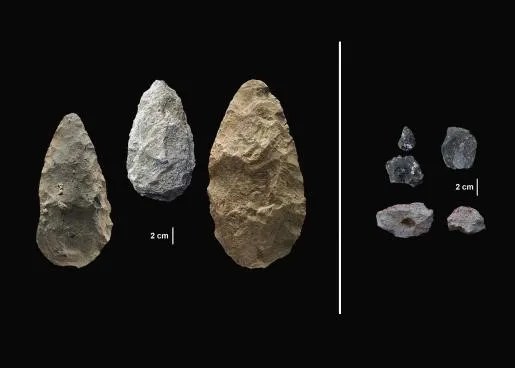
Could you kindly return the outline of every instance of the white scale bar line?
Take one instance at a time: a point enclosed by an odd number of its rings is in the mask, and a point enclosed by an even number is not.
[[[174,245],[174,227],[172,227],[172,245]]]
[[[476,178],[476,195],[478,198],[479,194],[479,189],[478,182],[478,178]]]

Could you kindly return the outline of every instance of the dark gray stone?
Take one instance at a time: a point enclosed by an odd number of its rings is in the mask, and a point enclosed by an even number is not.
[[[391,183],[401,183],[408,184],[413,187],[414,187],[422,183],[423,178],[423,174],[420,166],[413,156],[398,156],[393,158],[386,163],[386,169]]]
[[[399,140],[398,143],[399,148],[404,151],[408,151],[412,150],[415,146],[416,142],[413,132],[406,126],[404,126]]]
[[[181,100],[175,91],[163,81],[155,81],[147,91],[142,95],[129,137],[127,164],[128,177],[136,191],[143,196],[163,201],[171,201],[183,193],[190,183],[195,163],[193,137],[184,112]]]
[[[427,208],[423,203],[416,202],[409,204],[398,204],[377,212],[376,217],[378,227],[391,233],[396,237],[404,238],[418,236],[427,232],[430,230],[433,220],[433,210]]]
[[[458,127],[449,127],[447,130],[447,134],[441,147],[441,151],[444,162],[446,166],[452,169],[467,169],[473,166],[477,146],[477,142],[474,136],[466,129]]]
[[[448,229],[451,231],[457,230],[463,233],[468,234],[474,234],[480,232],[486,228],[484,221],[484,219],[479,212],[475,209],[470,207],[460,206],[453,211],[451,215],[447,219],[448,225]]]

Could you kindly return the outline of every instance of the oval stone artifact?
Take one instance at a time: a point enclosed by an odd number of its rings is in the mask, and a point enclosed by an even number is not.
[[[127,166],[128,177],[134,188],[140,195],[163,201],[171,201],[183,193],[190,183],[195,163],[193,137],[184,112],[181,100],[177,93],[164,82],[158,80],[142,95],[129,137],[128,147]]]
[[[280,103],[270,92],[266,84],[258,80],[250,80],[242,85],[231,101],[222,121],[210,153],[209,166],[210,182],[208,188],[210,203],[210,211],[215,224],[215,235],[229,256],[239,265],[250,268],[264,268],[276,260],[287,255],[300,234],[306,212],[303,179],[299,166],[295,144],[289,133],[289,129]]]
[[[458,127],[448,127],[445,139],[441,147],[441,151],[444,162],[446,166],[452,169],[468,169],[473,166],[476,154],[477,144],[476,138],[466,129]]]
[[[46,154],[40,180],[39,190],[40,204],[40,217],[37,232],[37,241],[39,248],[46,258],[53,263],[60,266],[68,266],[83,267],[94,260],[111,237],[112,223],[110,217],[111,206],[107,198],[106,185],[93,145],[80,118],[75,114],[69,114],[62,119],[54,135]]]

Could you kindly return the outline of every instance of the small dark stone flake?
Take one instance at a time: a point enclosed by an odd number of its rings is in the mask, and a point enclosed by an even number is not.
[[[475,159],[477,144],[475,137],[467,129],[456,127],[449,127],[447,130],[447,134],[441,147],[441,151],[444,162],[446,166],[452,169],[468,169],[472,167]]]
[[[398,146],[401,150],[405,151],[409,151],[413,149],[415,147],[416,141],[413,132],[406,126],[405,125],[402,131],[401,136],[398,142]]]
[[[422,183],[423,178],[423,174],[420,166],[413,156],[398,156],[393,158],[386,163],[386,169],[388,173],[389,177],[391,183],[401,183],[408,184],[413,187],[414,187]]]

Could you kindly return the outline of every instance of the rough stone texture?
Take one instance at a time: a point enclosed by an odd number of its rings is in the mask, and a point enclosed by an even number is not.
[[[127,164],[128,177],[136,191],[143,196],[163,201],[171,201],[183,193],[190,183],[195,163],[193,137],[184,112],[181,100],[175,91],[164,82],[158,80],[142,95],[129,137]]]
[[[423,179],[423,174],[420,166],[413,156],[398,156],[393,158],[386,163],[386,169],[391,183],[401,183],[408,184],[413,187],[414,187],[422,183]]]
[[[413,149],[415,147],[416,141],[413,132],[406,126],[405,125],[402,131],[401,136],[398,142],[398,146],[401,150],[405,151],[409,151]]]
[[[433,210],[427,208],[423,203],[417,202],[409,204],[398,204],[377,212],[376,217],[378,227],[379,227],[391,233],[397,237],[404,238],[418,236],[427,232],[430,230],[433,220]]]
[[[270,92],[266,84],[257,80],[250,80],[242,85],[233,98],[222,121],[211,151],[209,162],[210,182],[208,188],[210,203],[210,211],[215,223],[215,235],[229,256],[239,265],[250,268],[262,268],[287,255],[300,234],[306,213],[303,180],[299,166],[295,144],[289,133],[289,129],[280,103]]]
[[[98,255],[111,236],[112,223],[110,217],[111,206],[107,198],[106,184],[98,162],[94,147],[79,117],[75,114],[69,114],[62,119],[54,135],[46,154],[40,180],[39,192],[40,202],[40,217],[37,232],[37,241],[39,248],[46,258],[56,265],[82,267],[93,261]]]
[[[477,143],[476,139],[467,129],[456,127],[449,127],[447,130],[447,134],[441,147],[441,151],[445,165],[452,169],[467,169],[473,166],[475,158]]]
[[[448,228],[451,231],[457,230],[463,233],[468,234],[474,234],[483,230],[485,227],[484,219],[479,212],[475,209],[470,207],[460,206],[453,211],[451,215],[447,218]]]

